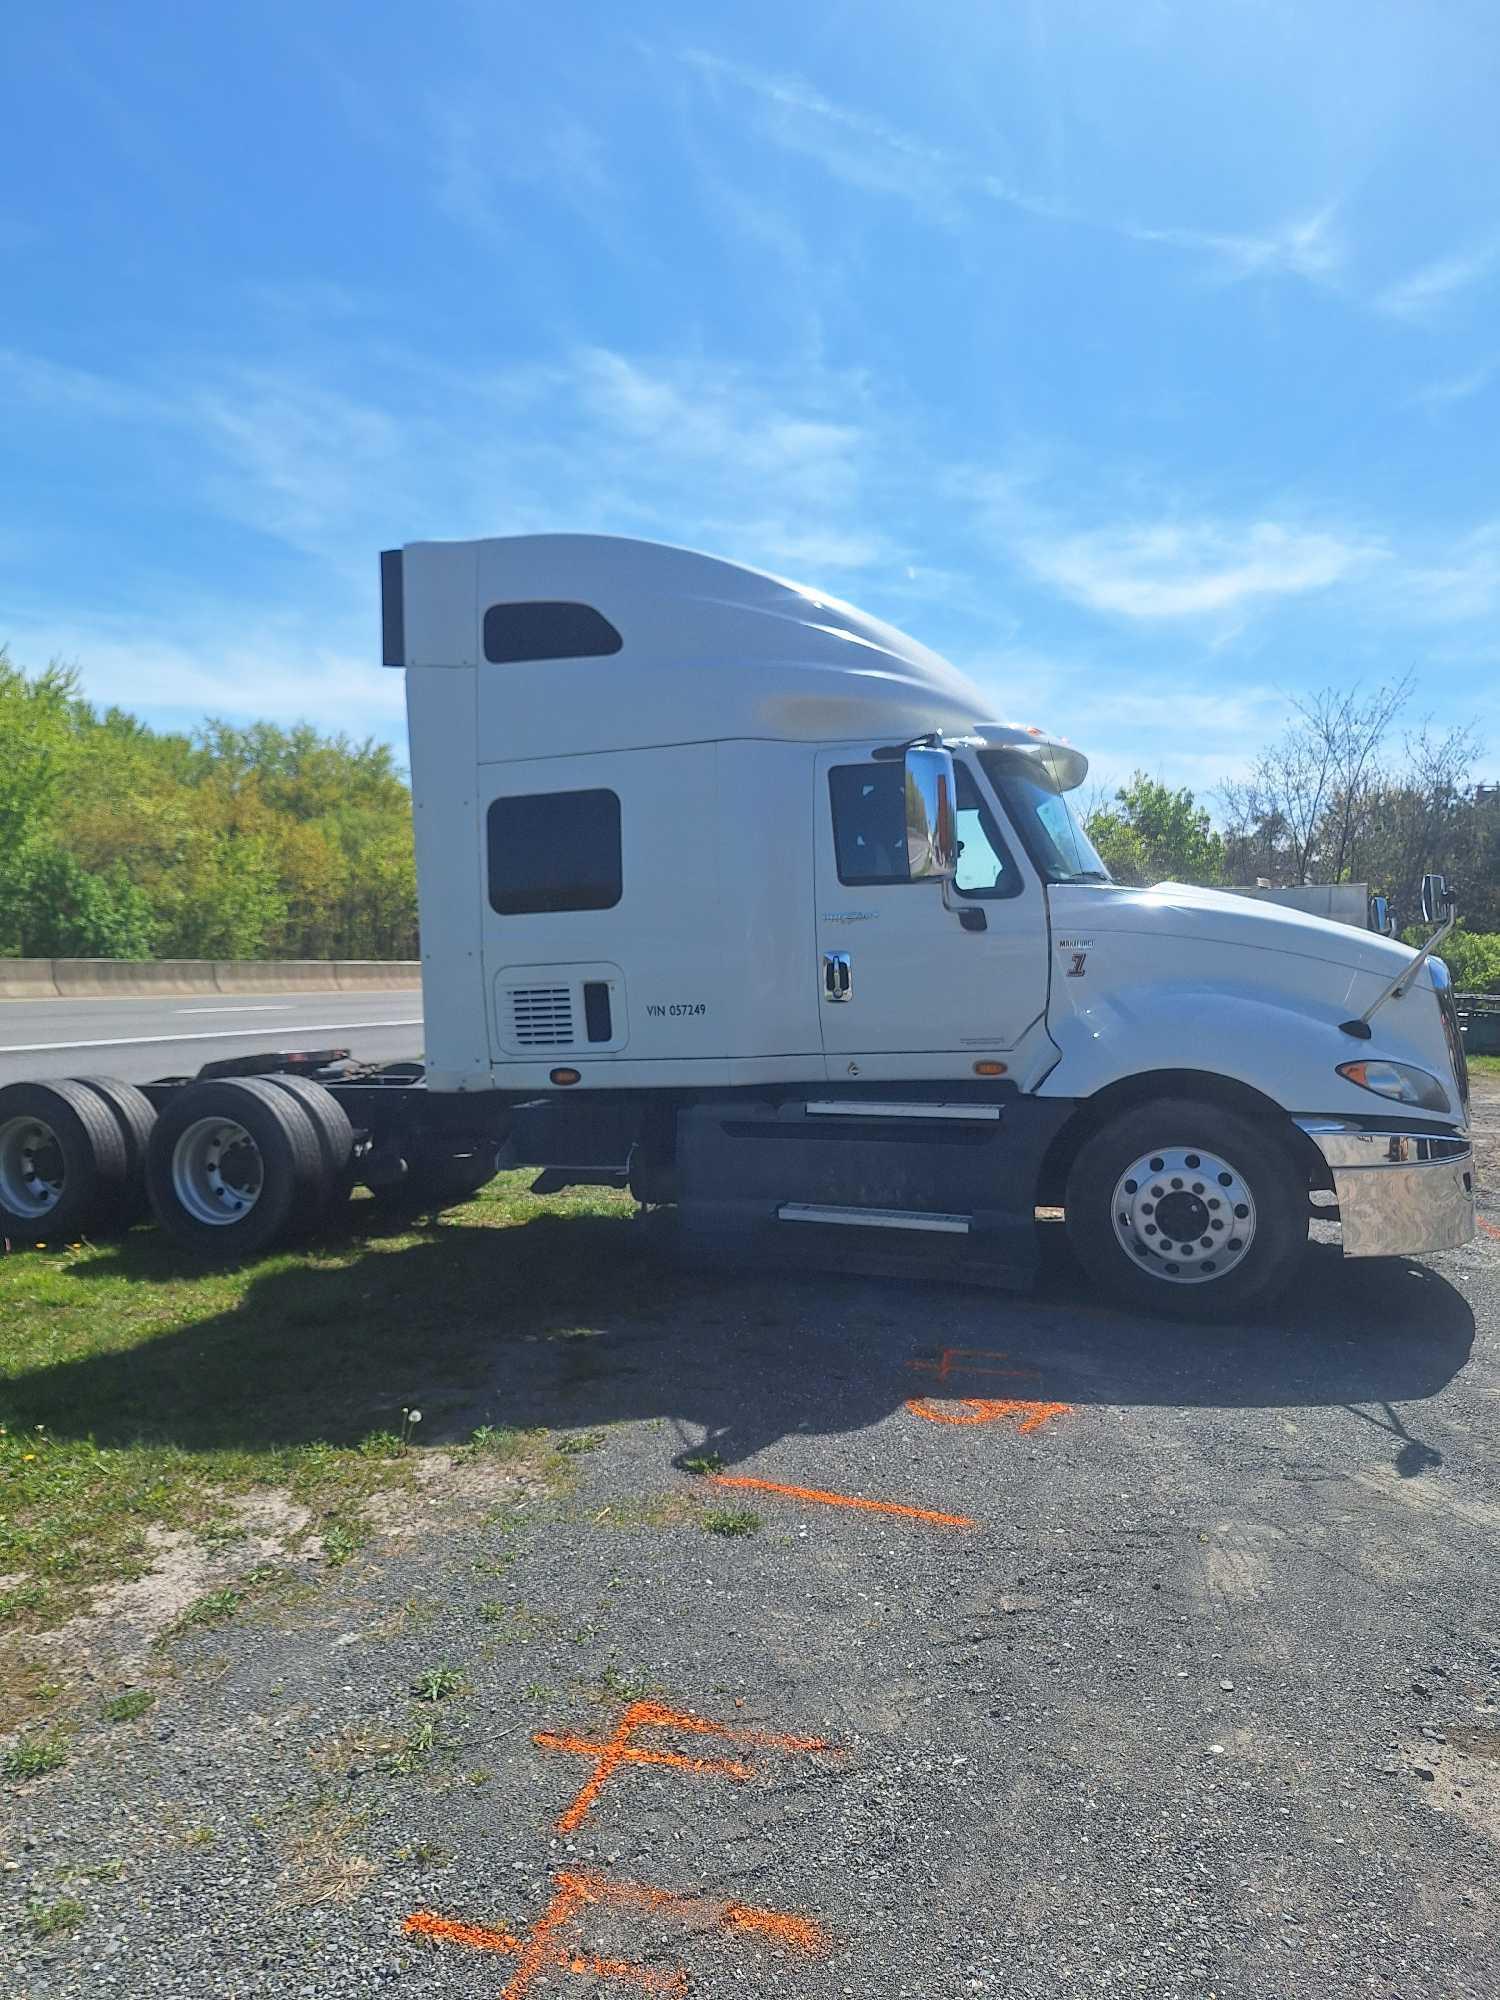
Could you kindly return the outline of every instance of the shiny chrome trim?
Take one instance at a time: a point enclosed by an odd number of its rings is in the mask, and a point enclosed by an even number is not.
[[[968,1234],[971,1228],[971,1217],[958,1214],[799,1203],[785,1203],[778,1208],[777,1217],[783,1221]]]
[[[1331,1168],[1340,1215],[1345,1257],[1420,1255],[1461,1247],[1473,1240],[1476,1228],[1472,1149],[1467,1137],[1362,1131],[1331,1119],[1300,1119],[1295,1121],[1319,1148]]]
[[[999,1121],[1003,1115],[999,1105],[960,1103],[924,1103],[847,1099],[841,1100],[807,1102],[804,1108],[807,1116],[834,1116],[890,1118],[897,1117],[936,1120],[964,1120]]]
[[[1468,1135],[1441,1136],[1371,1131],[1330,1120],[1299,1119],[1294,1121],[1315,1143],[1330,1167],[1356,1169],[1445,1163],[1471,1157],[1472,1147]]]
[[[852,997],[852,973],[850,955],[847,951],[832,950],[823,952],[824,999],[831,1003],[841,1003],[850,1001]]]

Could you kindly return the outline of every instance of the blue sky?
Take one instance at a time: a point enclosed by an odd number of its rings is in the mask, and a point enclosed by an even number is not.
[[[177,9],[11,0],[6,21],[7,137],[0,177],[0,633],[20,661],[76,660],[90,693],[161,721],[264,714],[403,739],[399,677],[378,668],[376,551],[404,540],[563,528],[638,533],[751,560],[848,597],[946,652],[992,690],[995,712],[1069,733],[1111,780],[1137,766],[1207,791],[1275,732],[1295,691],[1416,671],[1421,713],[1476,723],[1500,764],[1500,24],[1492,1],[1192,0],[711,6],[283,4]]]

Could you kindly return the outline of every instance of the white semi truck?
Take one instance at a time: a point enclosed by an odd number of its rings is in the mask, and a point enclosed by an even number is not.
[[[1169,1314],[1218,1315],[1269,1297],[1295,1274],[1314,1211],[1340,1221],[1345,1256],[1424,1254],[1471,1240],[1475,1201],[1464,1060],[1449,980],[1440,959],[1367,931],[1197,887],[1112,883],[1072,803],[1087,760],[1040,728],[989,720],[987,698],[932,651],[837,599],[740,565],[636,539],[559,535],[411,545],[382,557],[385,664],[406,672],[423,957],[425,1068],[352,1066],[334,1051],[258,1056],[134,1092],[102,1080],[0,1091],[0,1223],[76,1228],[87,1208],[127,1212],[143,1180],[160,1224],[196,1248],[236,1256],[313,1225],[354,1179],[413,1204],[456,1198],[503,1164],[537,1167],[539,1192],[584,1182],[628,1187],[691,1244],[887,1271],[909,1259],[1023,1285],[1036,1269],[1039,1208],[1062,1208],[1077,1256],[1111,1294]]]

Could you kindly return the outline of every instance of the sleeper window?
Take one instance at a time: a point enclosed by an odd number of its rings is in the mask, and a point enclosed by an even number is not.
[[[496,799],[489,808],[487,821],[489,902],[499,914],[512,915],[595,910],[615,906],[623,895],[620,800],[612,790],[593,789]]]

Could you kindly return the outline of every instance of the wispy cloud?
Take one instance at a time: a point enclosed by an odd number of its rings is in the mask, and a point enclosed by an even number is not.
[[[1412,323],[1429,324],[1440,320],[1462,295],[1500,270],[1500,234],[1483,243],[1425,264],[1377,295],[1374,303],[1381,312]]]
[[[1346,262],[1346,248],[1334,228],[1336,206],[1331,204],[1315,212],[1258,233],[1232,233],[1180,228],[1152,228],[1127,224],[1122,232],[1135,241],[1181,249],[1208,259],[1218,278],[1231,282],[1276,275],[1292,276],[1313,284],[1331,284],[1340,278]]]
[[[1409,609],[1414,606],[1442,623],[1490,619],[1500,608],[1500,520],[1494,520],[1460,538],[1444,560],[1423,564],[1415,563],[1402,570],[1398,588]]]
[[[1466,401],[1483,391],[1495,377],[1497,363],[1490,362],[1457,376],[1434,381],[1415,392],[1411,400],[1418,404],[1434,408],[1442,408]]]
[[[1345,264],[1345,247],[1335,231],[1333,204],[1253,233],[1152,226],[1091,215],[1024,187],[955,150],[931,142],[862,111],[833,100],[800,78],[766,73],[703,50],[689,50],[680,59],[711,86],[726,86],[748,97],[759,110],[759,130],[774,144],[812,159],[832,177],[859,191],[897,198],[939,224],[956,228],[976,203],[997,202],[1036,217],[1079,228],[1099,230],[1131,242],[1185,251],[1204,259],[1211,274],[1224,283],[1284,275],[1319,285],[1336,281]]]
[[[170,399],[154,390],[12,349],[0,349],[0,397],[22,406],[74,415],[130,423],[160,424],[171,421],[176,413]]]
[[[1018,554],[1036,578],[1093,610],[1139,621],[1218,618],[1265,600],[1298,596],[1327,589],[1381,558],[1380,546],[1358,537],[1266,521],[1235,525],[1214,521],[1183,522],[1129,522],[1078,533],[1032,533],[1021,538]]]
[[[980,192],[984,178],[952,153],[859,110],[840,105],[797,77],[769,75],[699,49],[685,52],[682,61],[712,84],[723,84],[748,95],[760,110],[762,131],[779,146],[812,159],[835,178],[863,192],[895,196],[945,223],[957,223],[963,195]]]
[[[371,663],[371,651],[342,650],[316,639],[309,631],[247,621],[243,605],[225,604],[206,622],[200,609],[177,617],[167,610],[155,617],[23,621],[9,636],[13,660],[35,667],[54,659],[81,664],[87,698],[98,704],[204,716],[297,718],[354,734],[385,734],[400,723],[404,701],[403,677]]]

